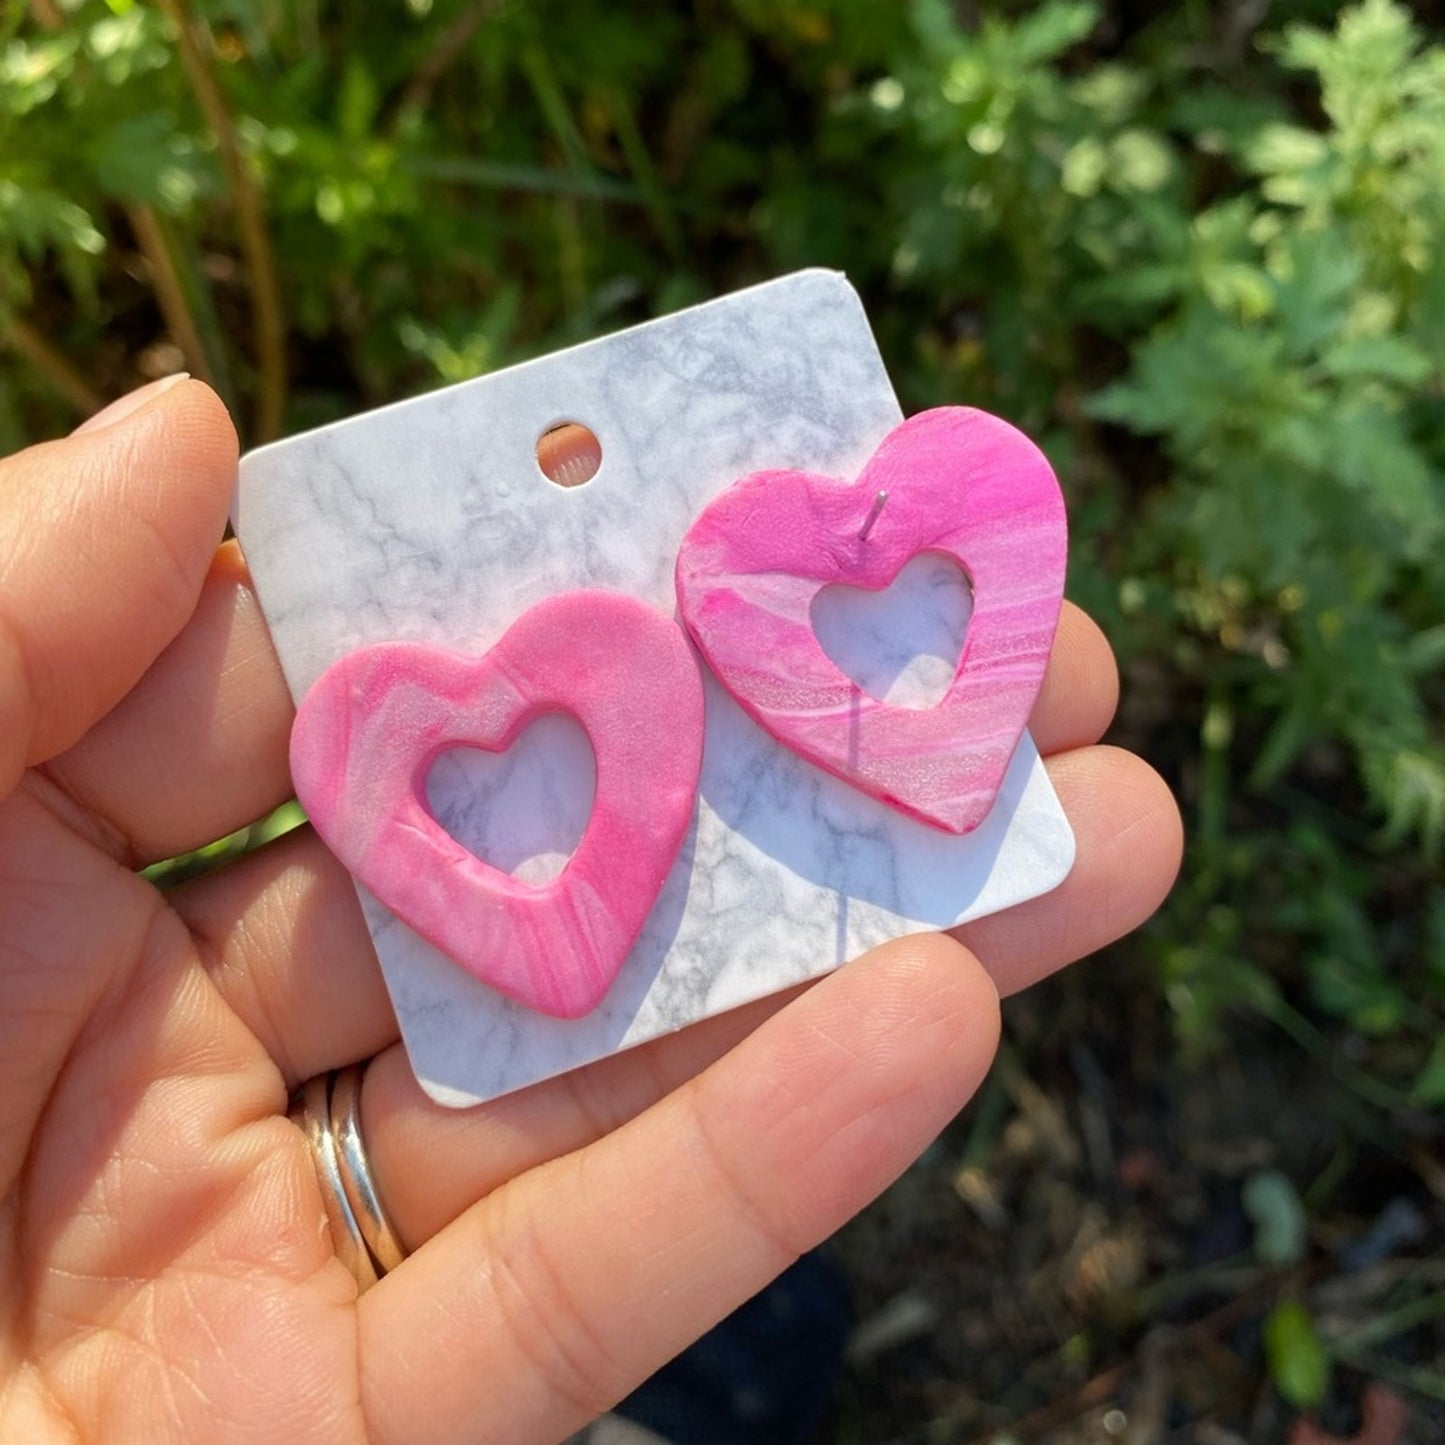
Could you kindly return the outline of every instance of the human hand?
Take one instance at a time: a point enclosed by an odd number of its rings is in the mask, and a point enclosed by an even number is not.
[[[554,1441],[599,1413],[883,1190],[958,1111],[987,1071],[998,1037],[997,998],[1120,936],[1157,907],[1178,867],[1180,823],[1166,788],[1137,758],[1095,744],[1112,716],[1117,684],[1108,645],[1090,621],[1068,606],[1031,726],[1077,835],[1077,864],[1056,892],[956,931],[899,939],[818,982],[467,1112],[433,1106],[411,1078],[350,879],[307,829],[163,898],[133,870],[244,825],[289,795],[285,745],[293,711],[238,551],[219,538],[235,477],[235,437],[220,402],[201,383],[146,390],[78,435],[0,461],[0,1332],[0,1440]],[[308,1142],[286,1116],[288,1096],[307,1078],[367,1058],[361,1122],[375,1180],[411,1256],[363,1296],[334,1253]]]

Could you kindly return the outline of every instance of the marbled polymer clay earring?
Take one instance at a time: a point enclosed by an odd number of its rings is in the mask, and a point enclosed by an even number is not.
[[[971,408],[943,408],[919,414],[893,429],[854,482],[787,470],[757,472],[737,482],[702,511],[682,542],[676,568],[677,593],[684,622],[713,672],[750,716],[783,745],[884,803],[954,835],[975,830],[991,808],[1041,685],[1060,611],[1066,559],[1066,518],[1059,485],[1043,454],[1022,433],[998,418]],[[876,591],[889,586],[909,559],[931,550],[956,560],[970,580],[975,600],[957,670],[942,701],[926,711],[891,705],[864,694],[826,655],[813,629],[811,604],[822,587],[839,583]]]
[[[681,628],[634,597],[584,589],[547,599],[520,616],[490,651],[474,656],[413,642],[365,646],[341,658],[321,675],[301,702],[291,738],[291,766],[297,795],[321,837],[355,877],[398,917],[483,983],[536,1011],[558,1018],[579,1018],[597,1005],[614,982],[662,888],[690,824],[701,764],[704,702],[699,666]],[[426,776],[438,755],[457,745],[504,752],[531,721],[553,711],[570,714],[588,734],[597,765],[593,814],[573,855],[557,879],[539,886],[525,883],[477,858],[441,826],[426,803]]]

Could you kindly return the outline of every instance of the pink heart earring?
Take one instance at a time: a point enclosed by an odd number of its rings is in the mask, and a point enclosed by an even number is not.
[[[291,766],[297,794],[321,837],[358,880],[395,914],[479,980],[534,1010],[562,1019],[592,1011],[610,988],[653,907],[689,827],[701,767],[704,703],[699,667],[681,628],[631,596],[578,590],[551,598],[524,613],[489,652],[475,657],[411,642],[358,648],[325,671],[302,700],[291,736]],[[504,752],[528,723],[548,711],[569,713],[589,736],[597,764],[593,815],[572,858],[555,881],[541,886],[525,884],[470,853],[439,824],[426,803],[426,775],[439,753],[459,745]]]
[[[990,810],[1042,682],[1061,606],[1066,556],[1066,522],[1061,492],[1045,457],[1024,435],[997,417],[971,408],[942,408],[917,415],[893,429],[853,483],[791,470],[757,472],[739,481],[704,509],[683,540],[675,573],[683,621],[717,677],[749,714],[782,744],[870,795],[935,827],[960,835],[974,830]],[[926,711],[893,706],[866,695],[825,654],[812,627],[811,606],[820,589],[835,582],[878,591],[890,584],[907,561],[925,551],[943,552],[965,569],[975,600],[958,667],[944,699]]]

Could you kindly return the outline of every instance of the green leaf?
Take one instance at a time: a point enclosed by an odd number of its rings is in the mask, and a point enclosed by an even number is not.
[[[1171,179],[1175,170],[1174,152],[1157,133],[1140,128],[1133,128],[1121,132],[1109,147],[1109,176],[1120,189],[1144,192],[1157,191]]]
[[[174,116],[162,111],[144,112],[108,127],[96,140],[91,160],[97,182],[106,195],[125,201],[153,205],[174,216],[185,212],[196,199],[216,188],[210,159],[202,156],[192,141],[177,125]]]
[[[1274,264],[1281,276],[1276,285],[1276,304],[1286,345],[1293,356],[1305,358],[1342,331],[1357,300],[1363,275],[1363,266],[1343,230],[1335,229],[1318,233],[1291,231]]]
[[[1245,151],[1245,162],[1260,175],[1294,174],[1317,167],[1328,158],[1330,151],[1325,137],[1301,127],[1287,124],[1272,124],[1264,127],[1252,138]]]
[[[1327,351],[1322,359],[1323,366],[1333,375],[1342,379],[1359,376],[1376,377],[1413,387],[1424,381],[1433,371],[1431,360],[1421,350],[1404,339],[1393,336],[1360,337],[1343,342]]]
[[[1363,769],[1373,791],[1387,811],[1386,843],[1397,844],[1413,834],[1421,839],[1427,858],[1434,858],[1445,844],[1445,748],[1428,750],[1399,747],[1372,748],[1366,745],[1361,748]]]
[[[1034,11],[1016,25],[1012,41],[1015,53],[1024,65],[1034,65],[1052,59],[1089,35],[1098,23],[1099,14],[1098,7],[1087,0],[1052,0]]]
[[[1264,1324],[1264,1344],[1271,1379],[1286,1402],[1298,1409],[1313,1409],[1323,1400],[1330,1378],[1330,1362],[1307,1310],[1297,1300],[1284,1300],[1271,1311]]]
[[[1336,944],[1332,939],[1310,957],[1309,966],[1313,996],[1321,1008],[1348,1021],[1359,1032],[1373,1036],[1385,1036],[1400,1027],[1409,1005],[1408,995],[1395,978],[1375,963],[1372,950],[1373,940],[1357,918],[1353,932],[1363,935],[1363,948],[1349,949],[1349,938],[1343,937]]]
[[[379,102],[374,76],[368,67],[353,57],[344,71],[336,106],[336,125],[341,137],[350,142],[362,142],[371,134]]]
[[[17,116],[23,115],[51,100],[72,75],[81,39],[73,30],[29,42],[16,38],[0,49],[0,113]]]
[[[1427,1060],[1417,1076],[1411,1092],[1415,1102],[1426,1108],[1436,1108],[1445,1107],[1445,1035],[1437,1037]]]
[[[1445,665],[1445,622],[1417,633],[1406,642],[1404,650],[1404,663],[1411,672],[1429,674]]]
[[[1299,703],[1284,710],[1269,730],[1254,760],[1250,775],[1251,784],[1259,788],[1276,783],[1294,762],[1307,743],[1318,734],[1321,724],[1317,711],[1302,698]]]
[[[1077,102],[1093,113],[1096,123],[1110,126],[1123,124],[1136,113],[1147,92],[1148,84],[1143,75],[1122,65],[1106,63],[1093,67],[1074,84],[1073,94]]]
[[[1266,1264],[1279,1265],[1294,1264],[1304,1256],[1306,1242],[1307,1218],[1298,1194],[1289,1178],[1275,1169],[1255,1172],[1245,1182],[1241,1196],[1243,1207],[1255,1226],[1254,1249],[1259,1259]]]
[[[1339,411],[1331,420],[1330,431],[1333,443],[1329,459],[1330,470],[1344,484],[1360,493],[1381,514],[1409,530],[1409,551],[1421,556],[1441,530],[1442,519],[1429,460],[1414,446],[1397,415],[1378,406],[1362,405]]]

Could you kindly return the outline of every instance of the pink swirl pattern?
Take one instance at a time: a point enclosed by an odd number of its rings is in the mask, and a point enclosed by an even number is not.
[[[941,408],[916,415],[892,430],[853,483],[791,470],[757,472],[741,480],[704,509],[683,540],[675,570],[683,621],[717,677],[752,717],[784,746],[896,809],[953,834],[971,833],[989,812],[1041,685],[1060,611],[1066,561],[1066,517],[1060,489],[1046,458],[1027,437],[999,418],[972,408]],[[974,604],[956,674],[942,701],[926,711],[889,705],[866,694],[827,657],[814,633],[810,607],[820,589],[835,582],[872,590],[886,588],[910,559],[930,549],[955,559],[971,580]]]
[[[297,794],[320,835],[350,871],[396,915],[482,982],[540,1013],[574,1019],[594,1009],[612,985],[658,896],[690,825],[702,757],[704,704],[700,669],[680,627],[634,598],[597,591],[577,591],[550,598],[522,615],[489,653],[477,658],[422,644],[396,643],[361,648],[340,659],[320,677],[301,702],[291,739],[291,766]],[[438,823],[426,803],[426,775],[439,753],[460,745],[504,752],[527,724],[548,711],[571,713],[588,733],[597,763],[593,814],[574,854],[556,880],[539,887],[522,882],[473,855]]]

